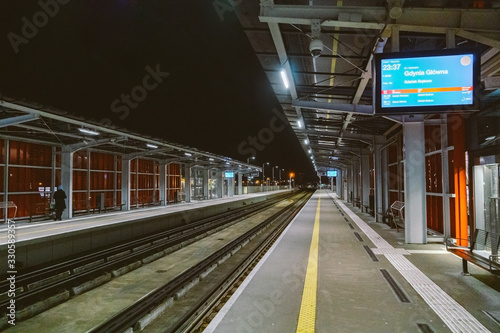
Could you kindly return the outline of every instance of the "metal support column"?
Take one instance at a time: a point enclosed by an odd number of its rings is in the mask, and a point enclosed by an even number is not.
[[[185,170],[184,168],[185,174],[185,202],[187,203],[191,202],[191,168],[189,164],[185,164]]]
[[[72,218],[72,193],[73,183],[72,179],[73,167],[73,152],[70,147],[65,147],[63,146],[61,154],[61,184],[65,192],[67,197],[66,202],[66,210],[63,211],[62,216],[63,219],[67,219]]]
[[[232,178],[227,178],[228,186],[228,197],[233,197],[234,195],[234,177],[230,177]]]
[[[337,174],[336,181],[336,193],[339,198],[342,198],[342,188],[343,184],[342,177],[343,170],[339,170]]]
[[[238,172],[238,195],[242,195],[243,191],[242,190],[242,180],[243,174],[240,172]]]
[[[449,155],[448,144],[447,117],[447,115],[441,115],[441,167],[443,203],[443,227],[444,237],[446,238],[451,236],[450,208],[449,181],[449,160],[448,153]]]
[[[420,115],[418,118],[409,122],[405,121],[403,125],[403,134],[405,158],[404,163],[404,175],[405,229],[405,239],[406,243],[416,243],[423,244],[427,243],[426,210],[425,175],[425,136],[423,119]]]
[[[389,198],[389,179],[388,156],[388,149],[383,149],[381,153],[381,185],[382,197],[381,195],[383,214],[388,209],[390,205]]]
[[[129,211],[131,206],[130,199],[130,166],[131,160],[129,156],[123,154],[122,158],[122,162],[121,183],[121,200],[124,205],[123,208],[124,210]]]
[[[387,163],[382,161],[382,154],[381,150],[383,146],[381,139],[375,138],[374,151],[374,192],[375,216],[376,222],[383,222],[383,203],[382,196],[383,190],[382,185],[383,187],[382,172],[382,165]]]
[[[370,154],[362,154],[361,159],[360,167],[361,179],[361,190],[360,197],[361,211],[364,206],[369,206],[370,184],[370,158]]]
[[[204,200],[208,200],[209,198],[209,169],[203,169],[203,194]]]
[[[166,166],[167,166],[165,162],[160,162],[159,167],[159,198],[162,205],[167,205],[166,186]]]
[[[218,199],[223,197],[223,182],[224,184],[223,172],[218,170],[217,172],[216,181],[216,191]]]

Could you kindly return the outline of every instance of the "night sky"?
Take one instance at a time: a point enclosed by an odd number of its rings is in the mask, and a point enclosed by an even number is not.
[[[26,1],[2,0],[0,7],[0,91],[2,95],[49,105],[106,125],[121,128],[245,161],[252,153],[249,137],[258,137],[259,132],[266,141],[255,144],[256,164],[267,162],[297,173],[303,172],[316,180],[312,166],[289,125],[283,126],[281,108],[234,12],[226,11],[221,18],[211,1],[122,0],[118,1],[89,0],[85,1],[55,0]]]

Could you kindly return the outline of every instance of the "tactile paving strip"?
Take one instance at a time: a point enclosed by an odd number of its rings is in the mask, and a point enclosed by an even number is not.
[[[378,249],[372,249],[375,254],[375,250],[381,251],[391,263],[413,287],[417,292],[436,313],[450,329],[453,332],[462,333],[491,332],[486,328],[480,322],[431,280],[407,259],[402,254],[392,253],[391,249],[398,250],[393,247],[354,213],[340,201],[336,200],[338,204],[356,224],[362,230]]]

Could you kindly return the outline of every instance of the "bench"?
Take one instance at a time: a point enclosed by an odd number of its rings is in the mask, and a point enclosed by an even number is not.
[[[487,270],[493,274],[500,276],[500,263],[498,253],[500,241],[500,235],[480,229],[475,229],[474,233],[471,239],[449,238],[446,239],[446,250],[456,255],[462,259],[463,275],[469,275],[467,263],[470,262],[481,268]],[[481,254],[477,252],[483,250],[492,253],[487,258],[485,254]],[[465,243],[469,244],[468,248],[460,243]]]

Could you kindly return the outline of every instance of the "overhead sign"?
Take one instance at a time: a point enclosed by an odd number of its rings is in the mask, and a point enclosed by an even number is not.
[[[479,71],[479,57],[474,51],[454,49],[455,50],[442,50],[431,52],[423,52],[377,54],[375,66],[376,84],[374,95],[376,99],[375,114],[402,114],[448,112],[459,110],[477,110],[478,102],[477,94]]]
[[[327,171],[327,177],[337,177],[337,170],[330,170],[332,171]]]
[[[234,173],[232,172],[225,172],[224,175],[225,178],[234,178]]]

